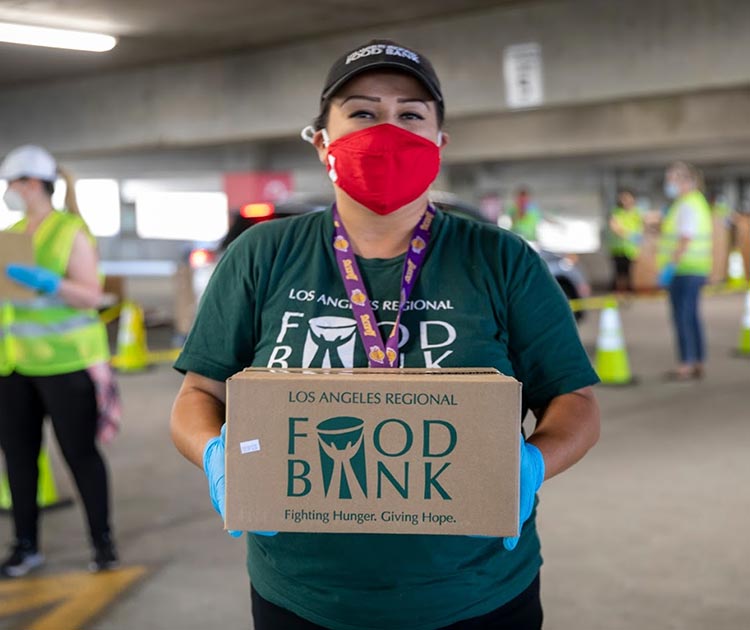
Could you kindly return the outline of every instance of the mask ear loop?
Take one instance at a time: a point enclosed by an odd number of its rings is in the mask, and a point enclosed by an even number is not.
[[[437,147],[441,147],[443,140],[443,133],[442,131],[438,131],[436,142]]]
[[[312,125],[308,125],[302,129],[300,133],[300,137],[306,142],[312,144],[315,131]]]
[[[300,137],[305,141],[313,145],[315,130],[312,125],[308,125],[302,129],[300,133]],[[321,130],[324,144],[325,147],[328,147],[330,143],[330,139],[327,132],[325,128]]]

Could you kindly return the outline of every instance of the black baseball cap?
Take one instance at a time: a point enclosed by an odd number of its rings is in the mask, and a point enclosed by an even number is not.
[[[434,99],[441,114],[444,109],[443,97],[439,80],[431,63],[425,56],[414,50],[401,45],[391,40],[381,39],[374,39],[349,51],[335,62],[328,73],[321,96],[321,106],[336,93],[343,84],[363,72],[381,69],[392,69],[402,71],[413,76],[421,82]]]

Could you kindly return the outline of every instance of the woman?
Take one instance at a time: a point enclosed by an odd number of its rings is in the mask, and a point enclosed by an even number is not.
[[[19,577],[42,565],[45,559],[39,550],[37,492],[38,469],[37,460],[42,442],[42,426],[45,415],[49,415],[64,458],[71,471],[85,507],[93,553],[90,570],[99,571],[115,567],[117,559],[109,521],[109,499],[106,467],[95,442],[99,418],[97,395],[109,354],[106,332],[95,311],[102,295],[95,244],[76,208],[73,181],[68,182],[69,211],[54,211],[51,199],[58,171],[54,158],[42,147],[27,145],[11,151],[0,166],[0,177],[9,183],[3,199],[10,209],[25,211],[25,217],[9,230],[32,235],[36,266],[10,265],[4,271],[12,280],[38,293],[32,301],[2,304],[0,362],[0,446],[4,452],[12,501],[16,540],[9,556],[0,566],[0,572],[7,577]]]
[[[391,41],[376,40],[349,52],[333,65],[322,93],[320,116],[302,135],[313,144],[333,183],[337,204],[329,211],[256,226],[234,242],[219,265],[204,298],[200,312],[176,367],[187,373],[172,412],[172,434],[177,447],[192,463],[205,468],[214,507],[223,514],[223,459],[224,379],[246,366],[363,367],[386,355],[392,364],[408,367],[491,366],[524,382],[525,406],[533,409],[540,422],[522,450],[521,519],[525,523],[519,539],[376,535],[248,534],[248,560],[255,629],[370,628],[424,630],[440,628],[540,628],[542,616],[538,574],[541,561],[533,514],[536,492],[544,477],[552,477],[576,462],[598,440],[598,408],[590,388],[597,380],[581,347],[568,305],[538,256],[520,238],[499,229],[434,211],[428,204],[428,188],[438,173],[440,152],[449,139],[441,130],[444,108],[440,85],[429,60]],[[400,333],[368,359],[361,338],[344,346],[320,340],[332,326],[356,325],[351,310],[321,296],[345,298],[345,285],[334,245],[343,237],[353,245],[363,282],[356,289],[370,297],[381,331],[387,336],[398,318]],[[438,300],[446,308],[436,311],[397,307],[408,278],[402,270],[411,257],[410,240],[432,217],[423,260],[417,260],[417,278],[411,286],[410,305]]]
[[[615,271],[613,287],[616,292],[632,292],[631,267],[633,262],[638,258],[643,237],[643,222],[632,191],[623,188],[618,194],[618,205],[612,212],[609,222],[609,244]]]
[[[657,263],[660,270],[659,284],[669,291],[678,355],[678,366],[667,374],[667,379],[677,381],[687,381],[703,378],[706,354],[704,331],[699,312],[701,290],[711,273],[713,262],[713,248],[712,244],[713,224],[710,207],[699,187],[701,179],[700,174],[693,166],[683,162],[677,162],[669,166],[665,174],[664,193],[672,202],[662,223],[657,256]]]

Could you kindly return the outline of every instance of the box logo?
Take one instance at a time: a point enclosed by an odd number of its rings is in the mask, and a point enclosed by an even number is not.
[[[448,457],[456,448],[459,438],[456,426],[447,420],[425,419],[414,427],[400,418],[387,418],[371,424],[372,431],[366,431],[365,420],[352,416],[335,416],[317,423],[315,435],[304,431],[309,417],[289,417],[287,476],[287,497],[307,497],[322,480],[323,495],[329,499],[382,499],[385,493],[395,493],[406,500],[413,492],[427,500],[453,500],[449,492],[452,462]],[[386,402],[408,405],[434,403],[454,404],[451,395],[419,393],[385,393]],[[297,450],[298,443],[306,442],[309,446],[312,439],[317,442],[318,458],[308,451],[307,456],[301,457]],[[315,401],[315,392],[297,392],[298,400]],[[358,393],[345,392],[336,396],[350,397]],[[368,474],[371,488],[368,496]]]
[[[367,476],[363,435],[364,420],[348,416],[339,416],[322,421],[316,426],[320,454],[325,496],[334,495],[341,499],[348,499],[367,496]]]

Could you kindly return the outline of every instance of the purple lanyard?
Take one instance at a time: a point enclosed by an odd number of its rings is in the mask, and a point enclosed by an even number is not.
[[[435,215],[435,209],[429,205],[413,232],[405,258],[401,284],[398,313],[391,332],[385,344],[380,332],[349,238],[335,204],[333,208],[334,232],[333,246],[339,269],[368,359],[368,367],[398,367],[398,357],[399,325],[404,306],[410,296],[418,275],[423,265],[430,236],[431,225]]]

